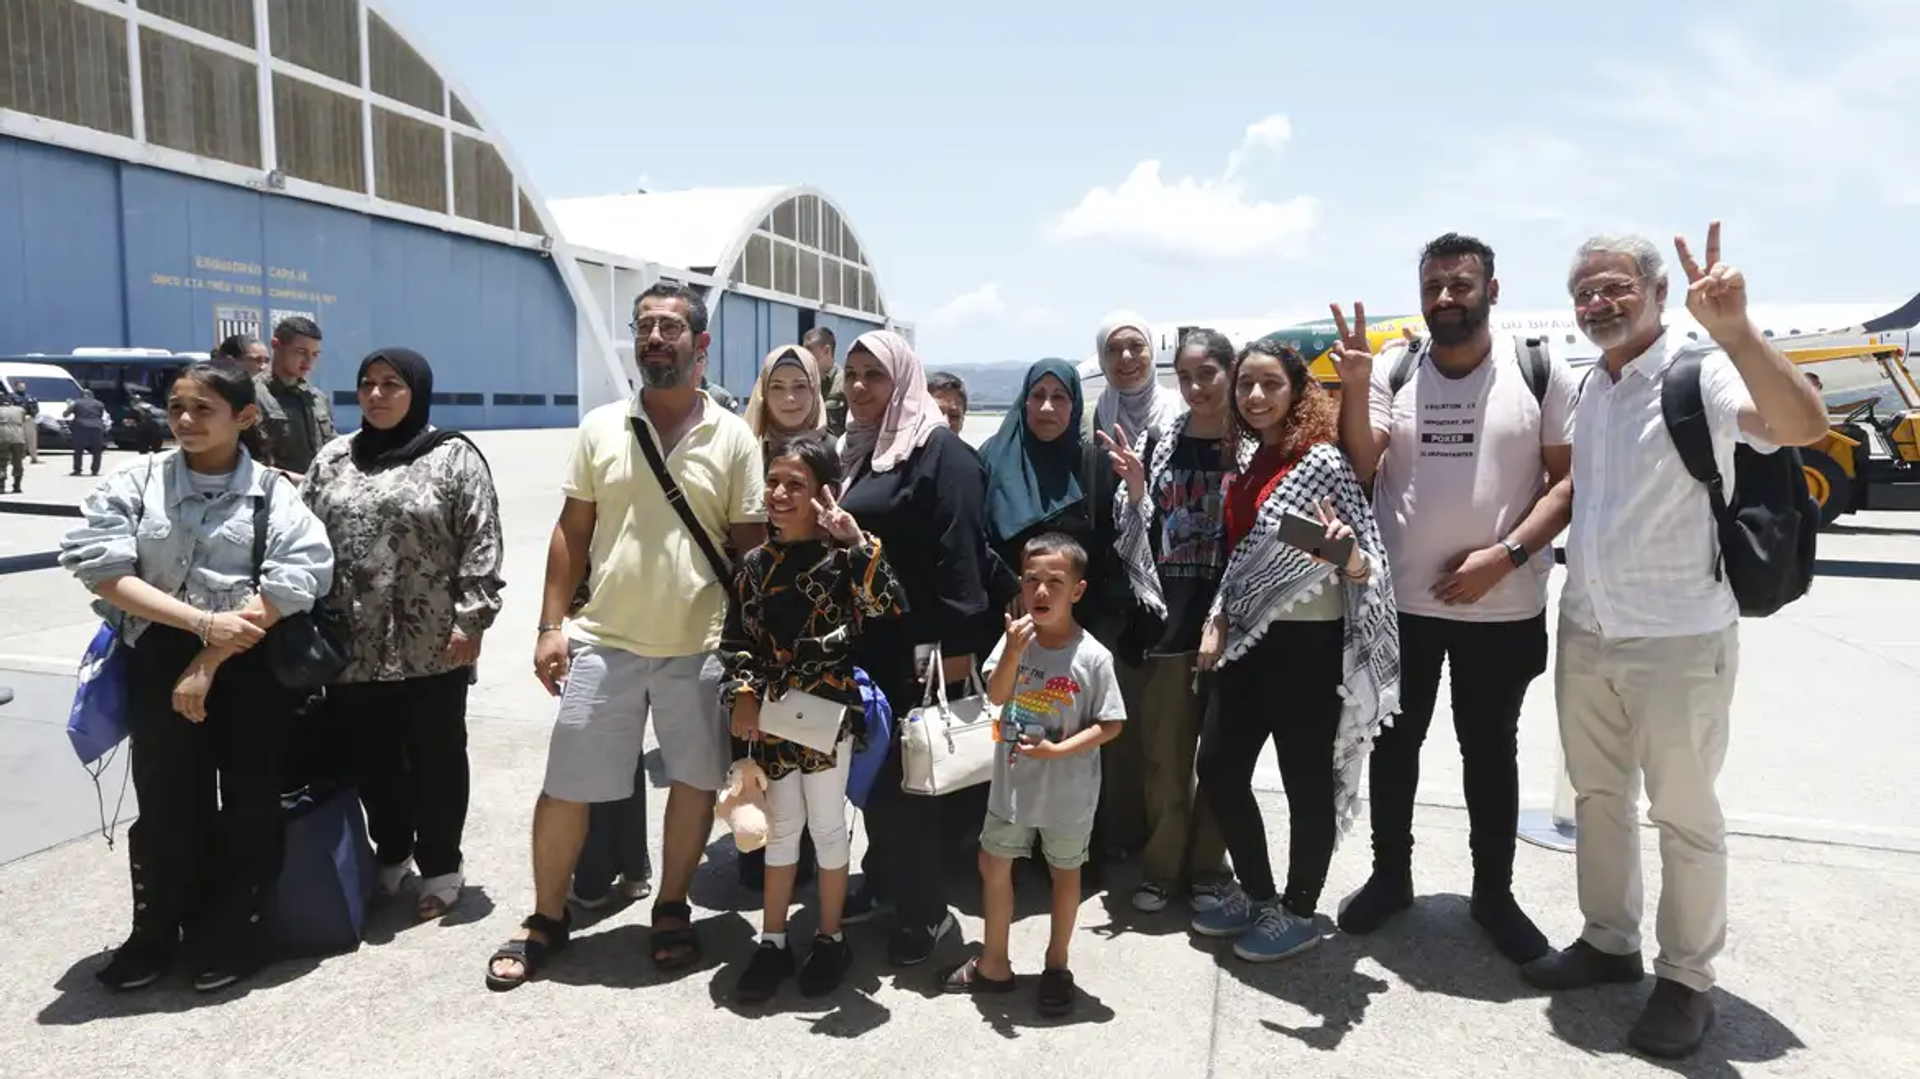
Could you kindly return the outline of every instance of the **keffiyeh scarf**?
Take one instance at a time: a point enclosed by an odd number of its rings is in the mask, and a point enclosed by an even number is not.
[[[1173,456],[1191,413],[1182,412],[1164,427],[1148,433],[1154,442],[1149,458],[1144,464],[1146,494],[1138,505],[1131,503],[1125,483],[1117,485],[1114,516],[1118,525],[1115,546],[1127,574],[1132,593],[1138,602],[1157,617],[1164,619],[1168,613],[1150,537],[1155,515],[1154,494],[1170,475]],[[1250,467],[1257,445],[1252,438],[1234,439],[1238,446],[1236,470],[1243,473]]]
[[[1334,742],[1336,834],[1345,835],[1355,814],[1363,767],[1375,738],[1399,710],[1401,664],[1397,612],[1385,550],[1368,500],[1345,457],[1330,443],[1313,446],[1261,504],[1253,529],[1231,552],[1212,613],[1225,613],[1229,622],[1220,667],[1242,658],[1258,643],[1280,613],[1320,593],[1330,585],[1344,588],[1344,640],[1340,694],[1344,703]],[[1339,568],[1317,560],[1279,538],[1278,527],[1285,507],[1311,516],[1322,499],[1331,499],[1336,515],[1351,526],[1371,571],[1365,584],[1343,580]]]

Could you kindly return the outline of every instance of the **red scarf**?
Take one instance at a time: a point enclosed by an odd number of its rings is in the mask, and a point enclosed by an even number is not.
[[[1250,533],[1262,504],[1301,458],[1303,453],[1284,458],[1275,447],[1262,446],[1255,454],[1246,472],[1227,478],[1224,517],[1229,550],[1233,549]]]

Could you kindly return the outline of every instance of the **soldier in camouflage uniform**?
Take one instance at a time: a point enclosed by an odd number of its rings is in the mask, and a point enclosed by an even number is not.
[[[313,321],[301,316],[284,319],[274,330],[268,370],[259,377],[258,404],[262,414],[262,425],[273,454],[272,466],[303,476],[321,447],[336,436],[326,396],[305,378],[320,357],[321,330]]]

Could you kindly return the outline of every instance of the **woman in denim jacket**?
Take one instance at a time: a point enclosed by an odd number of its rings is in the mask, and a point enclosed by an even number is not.
[[[278,684],[259,643],[281,617],[309,610],[331,584],[334,557],[325,530],[300,499],[295,483],[266,469],[243,444],[259,439],[255,384],[239,367],[196,364],[175,379],[168,400],[168,423],[180,446],[112,474],[82,502],[87,524],[66,535],[60,562],[100,599],[95,609],[116,626],[129,653],[126,712],[139,817],[128,833],[133,906],[133,934],[96,976],[111,989],[130,990],[150,985],[169,970],[184,944],[199,991],[221,990],[258,970],[264,958],[263,915],[283,860],[282,771],[293,715],[303,696]],[[264,558],[254,566],[255,509],[262,498],[268,503]]]

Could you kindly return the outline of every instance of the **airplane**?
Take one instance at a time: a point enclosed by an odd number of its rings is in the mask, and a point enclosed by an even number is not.
[[[1920,349],[1920,294],[1900,306],[1860,303],[1754,304],[1749,310],[1754,321],[1778,347],[1798,349],[1894,344],[1911,355]],[[1159,382],[1170,387],[1177,385],[1172,366],[1180,341],[1191,329],[1210,328],[1225,335],[1236,349],[1265,336],[1283,339],[1309,358],[1315,375],[1329,385],[1339,381],[1329,353],[1338,338],[1332,317],[1305,321],[1281,319],[1185,319],[1155,322],[1154,360]],[[1597,362],[1600,351],[1578,328],[1570,308],[1552,311],[1503,312],[1496,304],[1488,319],[1495,334],[1542,341],[1553,355],[1578,370]],[[1831,407],[1839,408],[1889,392],[1884,372],[1869,358],[1856,356],[1811,366]],[[1419,315],[1368,315],[1367,330],[1376,351],[1401,338],[1403,329],[1424,336],[1424,319]],[[1678,303],[1665,313],[1669,332],[1691,340],[1705,340],[1706,334]],[[1085,395],[1091,401],[1105,385],[1098,356],[1079,365]]]

